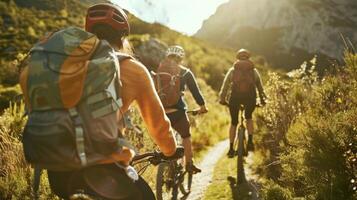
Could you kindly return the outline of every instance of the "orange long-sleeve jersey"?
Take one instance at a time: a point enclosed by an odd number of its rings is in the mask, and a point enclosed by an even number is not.
[[[150,134],[156,144],[157,144],[164,155],[169,156],[173,155],[176,150],[176,143],[171,127],[169,119],[166,117],[165,112],[155,89],[153,82],[147,69],[139,62],[132,59],[126,59],[120,63],[122,90],[123,106],[121,109],[122,112],[126,112],[131,104],[135,101],[138,105],[142,116]],[[126,163],[128,163],[134,155],[134,152],[124,148],[123,150],[112,154],[110,159],[103,161],[103,163],[108,163],[116,161],[120,161]],[[122,118],[120,111],[118,111],[118,119]]]

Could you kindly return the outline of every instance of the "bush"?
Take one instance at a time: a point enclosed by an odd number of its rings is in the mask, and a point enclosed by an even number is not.
[[[262,194],[264,200],[293,200],[291,192],[287,189],[285,189],[279,185],[278,184],[270,183],[263,189]]]
[[[19,85],[16,85],[12,87],[5,87],[1,85],[0,86],[0,112],[9,106],[10,102],[10,101],[14,101],[17,100],[17,99],[21,93],[21,90]]]
[[[357,151],[355,147],[357,143],[357,123],[356,119],[357,111],[357,55],[346,54],[346,66],[338,68],[334,74],[326,74],[324,78],[318,78],[314,70],[314,65],[304,64],[300,69],[289,73],[290,78],[285,80],[279,76],[273,75],[267,85],[267,89],[270,100],[269,104],[258,115],[258,124],[262,126],[261,130],[268,130],[260,133],[260,150],[267,155],[264,159],[264,166],[257,167],[267,178],[271,178],[275,183],[283,186],[293,192],[294,196],[304,197],[308,199],[356,199],[356,177],[357,171],[356,167]]]

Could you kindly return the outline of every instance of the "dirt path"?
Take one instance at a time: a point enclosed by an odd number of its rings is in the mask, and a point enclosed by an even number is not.
[[[207,153],[202,161],[199,165],[199,166],[202,170],[202,172],[193,176],[193,182],[191,190],[192,191],[186,199],[189,200],[197,200],[202,199],[207,188],[212,181],[212,179],[214,168],[217,163],[217,162],[223,155],[228,146],[228,140],[227,140],[220,142],[210,149]]]

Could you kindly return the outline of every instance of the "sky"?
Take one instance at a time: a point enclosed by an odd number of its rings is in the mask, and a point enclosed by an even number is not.
[[[228,1],[229,0],[113,0],[111,1],[126,9],[141,19],[148,22],[158,22],[167,26],[173,29],[186,34],[191,35],[195,34],[201,26],[203,21],[213,14],[214,14],[218,6]]]

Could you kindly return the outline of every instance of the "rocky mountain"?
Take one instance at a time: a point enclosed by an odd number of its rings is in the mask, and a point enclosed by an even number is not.
[[[251,49],[254,53],[264,55],[269,62],[278,67],[295,67],[314,55],[318,55],[318,60],[321,64],[329,58],[341,60],[345,46],[343,41],[341,35],[349,39],[352,43],[357,44],[357,0],[246,0],[232,0],[222,5],[217,9],[216,13],[204,22],[202,28],[196,33],[196,37],[221,45],[232,47],[236,49],[241,48],[246,48]]]

